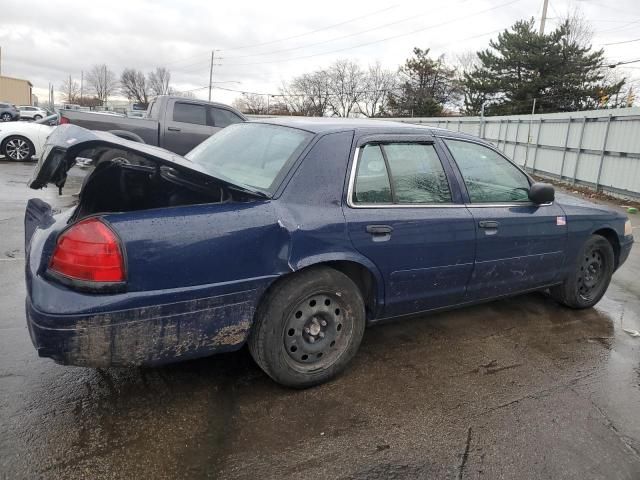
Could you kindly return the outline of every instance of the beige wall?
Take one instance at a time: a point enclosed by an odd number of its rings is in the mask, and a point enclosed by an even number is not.
[[[0,76],[0,102],[8,102],[17,105],[31,105],[32,95],[32,84],[26,80],[18,79],[4,76]]]

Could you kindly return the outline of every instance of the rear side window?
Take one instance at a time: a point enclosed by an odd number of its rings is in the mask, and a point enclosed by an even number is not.
[[[488,147],[479,144],[458,140],[447,140],[445,141],[459,168],[472,203],[511,202],[528,202],[528,193],[530,186],[528,179],[524,173],[506,159]]]
[[[444,169],[433,145],[416,143],[388,143],[380,145],[365,145],[358,163],[354,188],[354,202],[359,203],[427,204],[451,203],[451,193]]]
[[[223,109],[212,107],[211,109],[212,123],[214,126],[223,128],[229,125],[236,123],[243,122],[242,118],[230,111]]]
[[[200,125],[206,125],[206,110],[204,106],[200,105],[179,102],[174,104],[173,117],[173,121],[178,122]]]
[[[384,158],[381,149],[379,145],[365,145],[362,151],[357,167],[356,178],[354,192],[354,200],[359,203],[392,203],[391,188]]]

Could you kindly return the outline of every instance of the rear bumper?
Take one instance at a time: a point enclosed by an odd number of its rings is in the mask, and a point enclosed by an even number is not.
[[[62,364],[94,367],[156,365],[190,359],[238,349],[245,343],[253,318],[257,289],[205,298],[89,315],[56,315],[38,311],[27,297],[26,308],[28,329],[33,343],[41,357],[49,357]]]

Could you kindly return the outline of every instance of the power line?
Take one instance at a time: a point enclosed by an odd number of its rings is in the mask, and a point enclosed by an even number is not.
[[[432,25],[400,34],[384,38],[377,40],[339,49],[332,50],[303,56],[294,57],[287,59],[254,62],[238,63],[229,63],[225,66],[238,65],[252,65],[276,63],[280,63],[309,58],[331,54],[354,49],[375,44],[402,37],[425,31],[426,30],[436,28],[450,24],[501,8],[505,7],[523,0],[512,0],[507,2],[466,16],[458,17],[452,20]]]
[[[334,28],[340,26],[356,21],[373,16],[392,9],[397,8],[398,4],[391,5],[392,6],[364,15],[347,20],[342,22],[299,34],[275,40],[232,48],[229,48],[225,50],[233,51],[262,46],[298,38]]]
[[[379,26],[348,34],[336,37],[326,40],[301,46],[287,48],[255,54],[251,54],[236,56],[230,56],[226,58],[244,58],[267,55],[296,50],[303,49],[332,42],[382,29],[428,15],[432,15],[435,11],[431,11],[416,15],[415,14],[396,21],[383,24]],[[467,2],[471,0],[462,0],[459,5]]]
[[[606,46],[622,44],[630,43],[640,41],[640,38],[635,38],[637,39],[634,39],[623,41],[607,43],[601,44],[605,46]]]

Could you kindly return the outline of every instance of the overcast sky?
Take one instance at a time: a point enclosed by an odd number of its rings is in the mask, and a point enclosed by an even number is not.
[[[411,54],[412,47],[430,48],[434,54],[445,53],[450,60],[462,52],[484,48],[490,39],[519,19],[530,18],[540,19],[542,0],[385,0],[349,1],[345,0],[297,1],[287,0],[253,1],[141,0],[69,1],[0,0],[0,46],[2,50],[2,74],[31,80],[35,92],[44,101],[47,97],[47,85],[51,81],[57,90],[66,76],[71,75],[79,81],[81,70],[88,71],[95,63],[106,63],[118,76],[124,67],[133,67],[146,72],[160,65],[171,69],[173,86],[178,90],[191,90],[208,85],[210,51],[216,49],[222,65],[214,67],[214,80],[221,86],[241,91],[277,93],[282,82],[294,76],[329,64],[337,58],[353,58],[365,66],[376,61],[395,69]],[[640,0],[550,0],[547,28],[553,28],[559,18],[575,7],[579,7],[595,29],[594,46],[604,48],[609,61],[640,60],[640,41],[606,45],[640,38]],[[214,100],[230,103],[239,94],[215,89]],[[640,62],[623,71],[635,79],[640,78]],[[207,89],[193,90],[196,96],[206,99]]]

